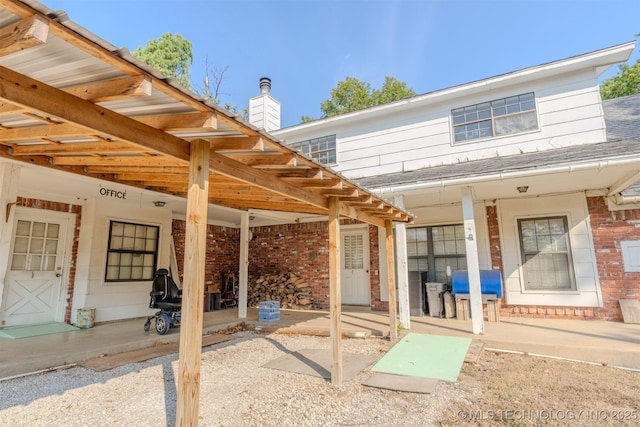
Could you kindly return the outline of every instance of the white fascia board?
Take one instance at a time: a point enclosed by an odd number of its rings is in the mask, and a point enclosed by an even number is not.
[[[370,119],[379,116],[425,106],[431,104],[509,86],[547,78],[568,73],[574,73],[579,70],[593,69],[596,77],[613,65],[627,61],[635,48],[635,41],[625,43],[593,52],[519,70],[481,80],[459,85],[397,101],[372,107],[366,109],[318,120],[303,124],[292,126],[271,132],[276,137],[283,138],[298,131],[303,132],[313,131],[320,132],[326,128],[333,128],[335,125],[364,119]]]

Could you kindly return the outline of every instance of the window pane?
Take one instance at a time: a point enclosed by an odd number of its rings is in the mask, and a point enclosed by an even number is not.
[[[33,238],[31,241],[30,249],[30,253],[35,253],[40,254],[43,252],[44,246],[44,239]]]
[[[27,268],[30,271],[38,271],[42,270],[42,261],[43,259],[41,255],[32,255],[30,258]]]
[[[16,231],[16,236],[29,236],[30,234],[31,226],[31,222],[27,221],[19,220],[17,224]]]
[[[57,246],[58,242],[57,240],[50,239],[46,241],[45,253],[50,254],[55,254],[57,250]]]
[[[143,270],[142,267],[132,267],[131,272],[131,279],[134,280],[141,280],[143,277],[143,273],[142,275]]]
[[[25,255],[18,255],[14,254],[12,260],[11,269],[14,270],[25,270],[26,268],[26,260],[27,256]]]
[[[57,256],[45,256],[44,259],[44,263],[43,270],[48,271],[52,271],[55,269],[56,257]]]
[[[31,235],[35,237],[45,237],[46,223],[38,222],[34,222],[33,225]]]
[[[48,224],[47,232],[47,236],[45,237],[52,238],[58,238],[59,236],[59,224]]]
[[[511,116],[500,117],[495,119],[496,135],[502,135],[536,129],[537,127],[536,117],[534,112],[530,112]]]
[[[28,249],[29,239],[25,237],[16,237],[14,243],[14,253],[27,253]]]
[[[417,255],[425,256],[428,255],[428,243],[426,240],[424,241],[417,242]]]

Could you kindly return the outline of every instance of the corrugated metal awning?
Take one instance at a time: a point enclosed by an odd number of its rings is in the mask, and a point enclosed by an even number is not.
[[[67,19],[66,14],[53,11],[34,1],[0,0],[0,40],[0,156],[13,160],[182,197],[187,194],[190,141],[207,140],[211,146],[209,188],[209,203],[244,210],[257,209],[327,215],[330,196],[339,197],[341,215],[382,226],[386,220],[410,222],[411,215],[329,169],[292,150],[270,135],[244,122],[232,114],[198,97],[131,57],[126,50],[118,49]]]

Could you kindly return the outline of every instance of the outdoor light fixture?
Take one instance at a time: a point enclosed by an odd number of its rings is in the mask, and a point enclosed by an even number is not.
[[[518,186],[517,189],[519,193],[525,193],[527,192],[529,187],[527,186]]]
[[[165,201],[161,201],[157,200],[159,201],[154,201],[153,204],[157,207],[163,207],[167,204],[166,203]]]

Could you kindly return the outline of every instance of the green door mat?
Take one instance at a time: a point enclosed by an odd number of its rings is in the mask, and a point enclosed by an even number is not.
[[[455,382],[458,376],[471,342],[471,338],[463,338],[413,333],[408,333],[383,356],[373,367],[372,371],[417,377],[440,379]]]
[[[51,322],[42,324],[19,326],[0,328],[0,338],[11,339],[16,339],[65,332],[75,331],[80,328],[61,322]]]

